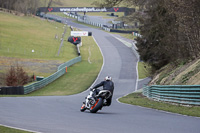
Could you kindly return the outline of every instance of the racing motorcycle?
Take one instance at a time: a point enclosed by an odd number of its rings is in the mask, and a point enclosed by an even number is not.
[[[83,104],[80,110],[82,112],[83,112],[87,109],[88,110],[92,113],[96,113],[97,111],[102,109],[102,108],[105,103],[106,99],[110,98],[112,94],[111,93],[109,90],[100,90],[98,94],[95,93],[97,93],[95,89],[91,89],[88,96],[86,98],[85,102],[83,102]]]

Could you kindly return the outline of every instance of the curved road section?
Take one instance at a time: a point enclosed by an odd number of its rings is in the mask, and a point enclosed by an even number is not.
[[[94,29],[68,21],[68,24],[87,31],[92,31],[93,35],[101,50],[104,57],[104,64],[96,82],[97,83],[104,79],[106,75],[112,76],[115,86],[113,101],[111,106],[103,108],[102,110],[95,114],[89,113],[88,111],[82,112],[79,111],[83,101],[88,92],[88,91],[75,95],[69,96],[56,96],[34,97],[10,97],[0,98],[0,124],[3,125],[9,126],[37,132],[50,133],[107,133],[105,132],[114,133],[127,133],[131,132],[138,133],[200,133],[200,119],[198,118],[186,116],[164,112],[125,104],[118,103],[116,99],[126,94],[133,92],[137,86],[137,76],[136,65],[138,60],[133,52],[127,47],[108,33],[97,29]]]

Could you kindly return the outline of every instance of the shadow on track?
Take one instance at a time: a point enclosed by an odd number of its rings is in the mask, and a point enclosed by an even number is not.
[[[88,111],[83,112],[81,113],[88,113],[96,115],[118,115],[120,113],[112,112],[103,112],[91,113]]]

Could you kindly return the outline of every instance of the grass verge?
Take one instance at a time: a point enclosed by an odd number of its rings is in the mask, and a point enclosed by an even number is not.
[[[27,131],[24,131],[16,129],[6,127],[2,126],[0,126],[0,132],[3,133],[31,133]]]
[[[75,23],[76,23],[87,26],[92,28],[99,29],[102,27],[99,27],[88,24],[81,22],[80,22],[76,20],[72,21]]]
[[[184,115],[200,117],[200,108],[199,106],[195,106],[187,107],[179,105],[175,105],[163,102],[154,101],[147,98],[143,96],[141,92],[135,92],[137,93],[133,93],[119,99],[120,102],[129,104],[134,105],[150,108],[155,109],[161,110],[169,112],[176,113]]]
[[[138,69],[139,79],[143,79],[150,76],[150,71],[151,67],[147,64],[143,62],[138,62]]]

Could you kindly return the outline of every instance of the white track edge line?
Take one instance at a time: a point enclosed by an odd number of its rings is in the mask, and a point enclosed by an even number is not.
[[[19,128],[15,127],[2,124],[0,124],[0,126],[4,126],[5,127],[14,129],[19,130],[30,132],[35,133],[43,133],[41,132],[31,130],[23,129],[24,128]]]

